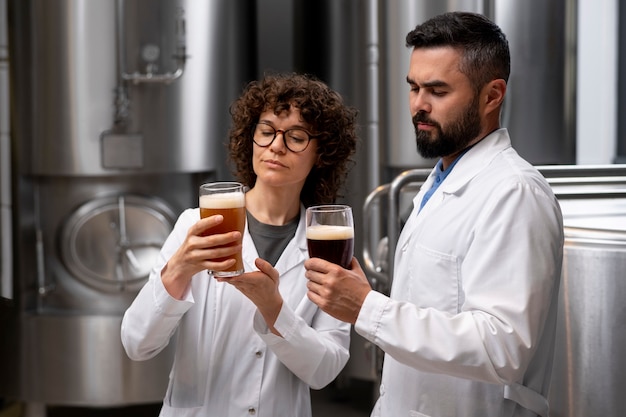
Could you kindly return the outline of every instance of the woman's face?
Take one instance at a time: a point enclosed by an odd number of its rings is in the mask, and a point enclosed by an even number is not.
[[[262,147],[253,142],[253,168],[257,178],[257,185],[260,181],[265,185],[276,187],[296,187],[298,195],[304,184],[306,179],[317,159],[317,140],[311,140],[305,150],[301,152],[292,152],[286,147],[283,132],[278,132],[272,143],[266,147]],[[310,126],[301,120],[299,109],[292,107],[289,111],[283,112],[276,116],[272,110],[264,112],[260,115],[259,122],[266,126],[272,126],[277,132],[297,128],[303,129],[311,133]]]

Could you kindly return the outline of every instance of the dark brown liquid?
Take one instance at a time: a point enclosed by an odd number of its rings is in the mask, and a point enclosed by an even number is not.
[[[354,248],[354,238],[350,239],[328,240],[307,239],[308,251],[310,257],[317,257],[339,265],[344,268],[348,268],[352,260]]]

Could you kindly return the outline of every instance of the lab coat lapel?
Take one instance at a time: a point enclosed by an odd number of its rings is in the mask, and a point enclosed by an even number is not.
[[[502,128],[495,131],[488,135],[482,140],[475,145],[460,159],[444,182],[440,185],[441,194],[437,197],[440,203],[446,195],[455,194],[460,190],[489,164],[500,153],[511,146],[510,138],[506,129]]]
[[[242,245],[242,256],[244,263],[244,271],[253,271],[259,269],[255,266],[254,262],[259,256],[255,245],[250,234],[248,227],[248,223],[246,221],[246,225],[243,238]]]
[[[306,208],[301,204],[300,211],[300,218],[294,239],[291,240],[281,255],[276,264],[276,268],[282,275],[303,262],[308,258],[308,251],[306,239]]]
[[[511,146],[510,138],[506,129],[502,128],[495,131],[488,135],[465,154],[458,162],[445,180],[435,192],[419,213],[417,209],[426,191],[429,190],[433,183],[435,174],[434,167],[413,201],[415,207],[404,228],[408,231],[417,228],[431,212],[436,211],[437,207],[444,201],[447,196],[455,194],[460,190],[486,166],[491,162],[496,155]],[[404,233],[398,243],[398,248],[406,242],[410,233]]]

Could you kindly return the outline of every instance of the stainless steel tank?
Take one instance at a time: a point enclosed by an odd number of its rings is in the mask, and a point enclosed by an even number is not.
[[[230,120],[227,108],[245,83],[256,76],[254,5],[246,0],[8,0],[13,171],[11,175],[15,324],[8,353],[1,352],[11,376],[0,380],[0,395],[35,404],[102,406],[158,402],[164,397],[174,344],[150,361],[133,363],[126,356],[119,340],[121,316],[145,281],[159,249],[182,209],[196,205],[198,184],[225,175],[224,141]]]
[[[626,297],[626,176],[623,181],[623,198],[603,198],[599,196],[581,199],[563,199],[561,203],[564,214],[565,238],[563,272],[560,296],[559,317],[555,361],[550,392],[551,415],[558,417],[621,416],[626,409],[626,355],[626,308],[624,304]]]
[[[30,152],[22,154],[31,164],[29,171],[36,175],[114,175],[127,170],[144,173],[175,172],[202,172],[215,169],[219,154],[213,145],[221,140],[227,127],[229,101],[254,72],[250,61],[252,44],[246,34],[250,28],[246,2],[149,1],[97,0],[32,0],[13,3],[23,29],[13,32],[15,43],[24,43],[25,51],[14,49],[20,88],[29,89],[37,99],[29,101],[27,110],[32,117]],[[234,19],[236,28],[229,28],[229,19]]]

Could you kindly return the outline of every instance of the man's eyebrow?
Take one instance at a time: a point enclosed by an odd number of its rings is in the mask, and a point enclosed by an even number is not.
[[[431,87],[429,88],[438,87],[447,87],[450,85],[446,82],[441,80],[433,80],[431,81],[426,82],[421,86],[424,87]]]
[[[446,87],[450,86],[449,85],[449,84],[444,81],[440,80],[433,80],[422,83],[421,85],[415,81],[408,77],[406,79],[407,83],[414,85],[418,85],[422,88]]]
[[[442,80],[435,80],[427,81],[421,84],[408,77],[406,77],[406,82],[413,85],[418,85],[422,88],[444,87],[449,87],[448,83]]]

